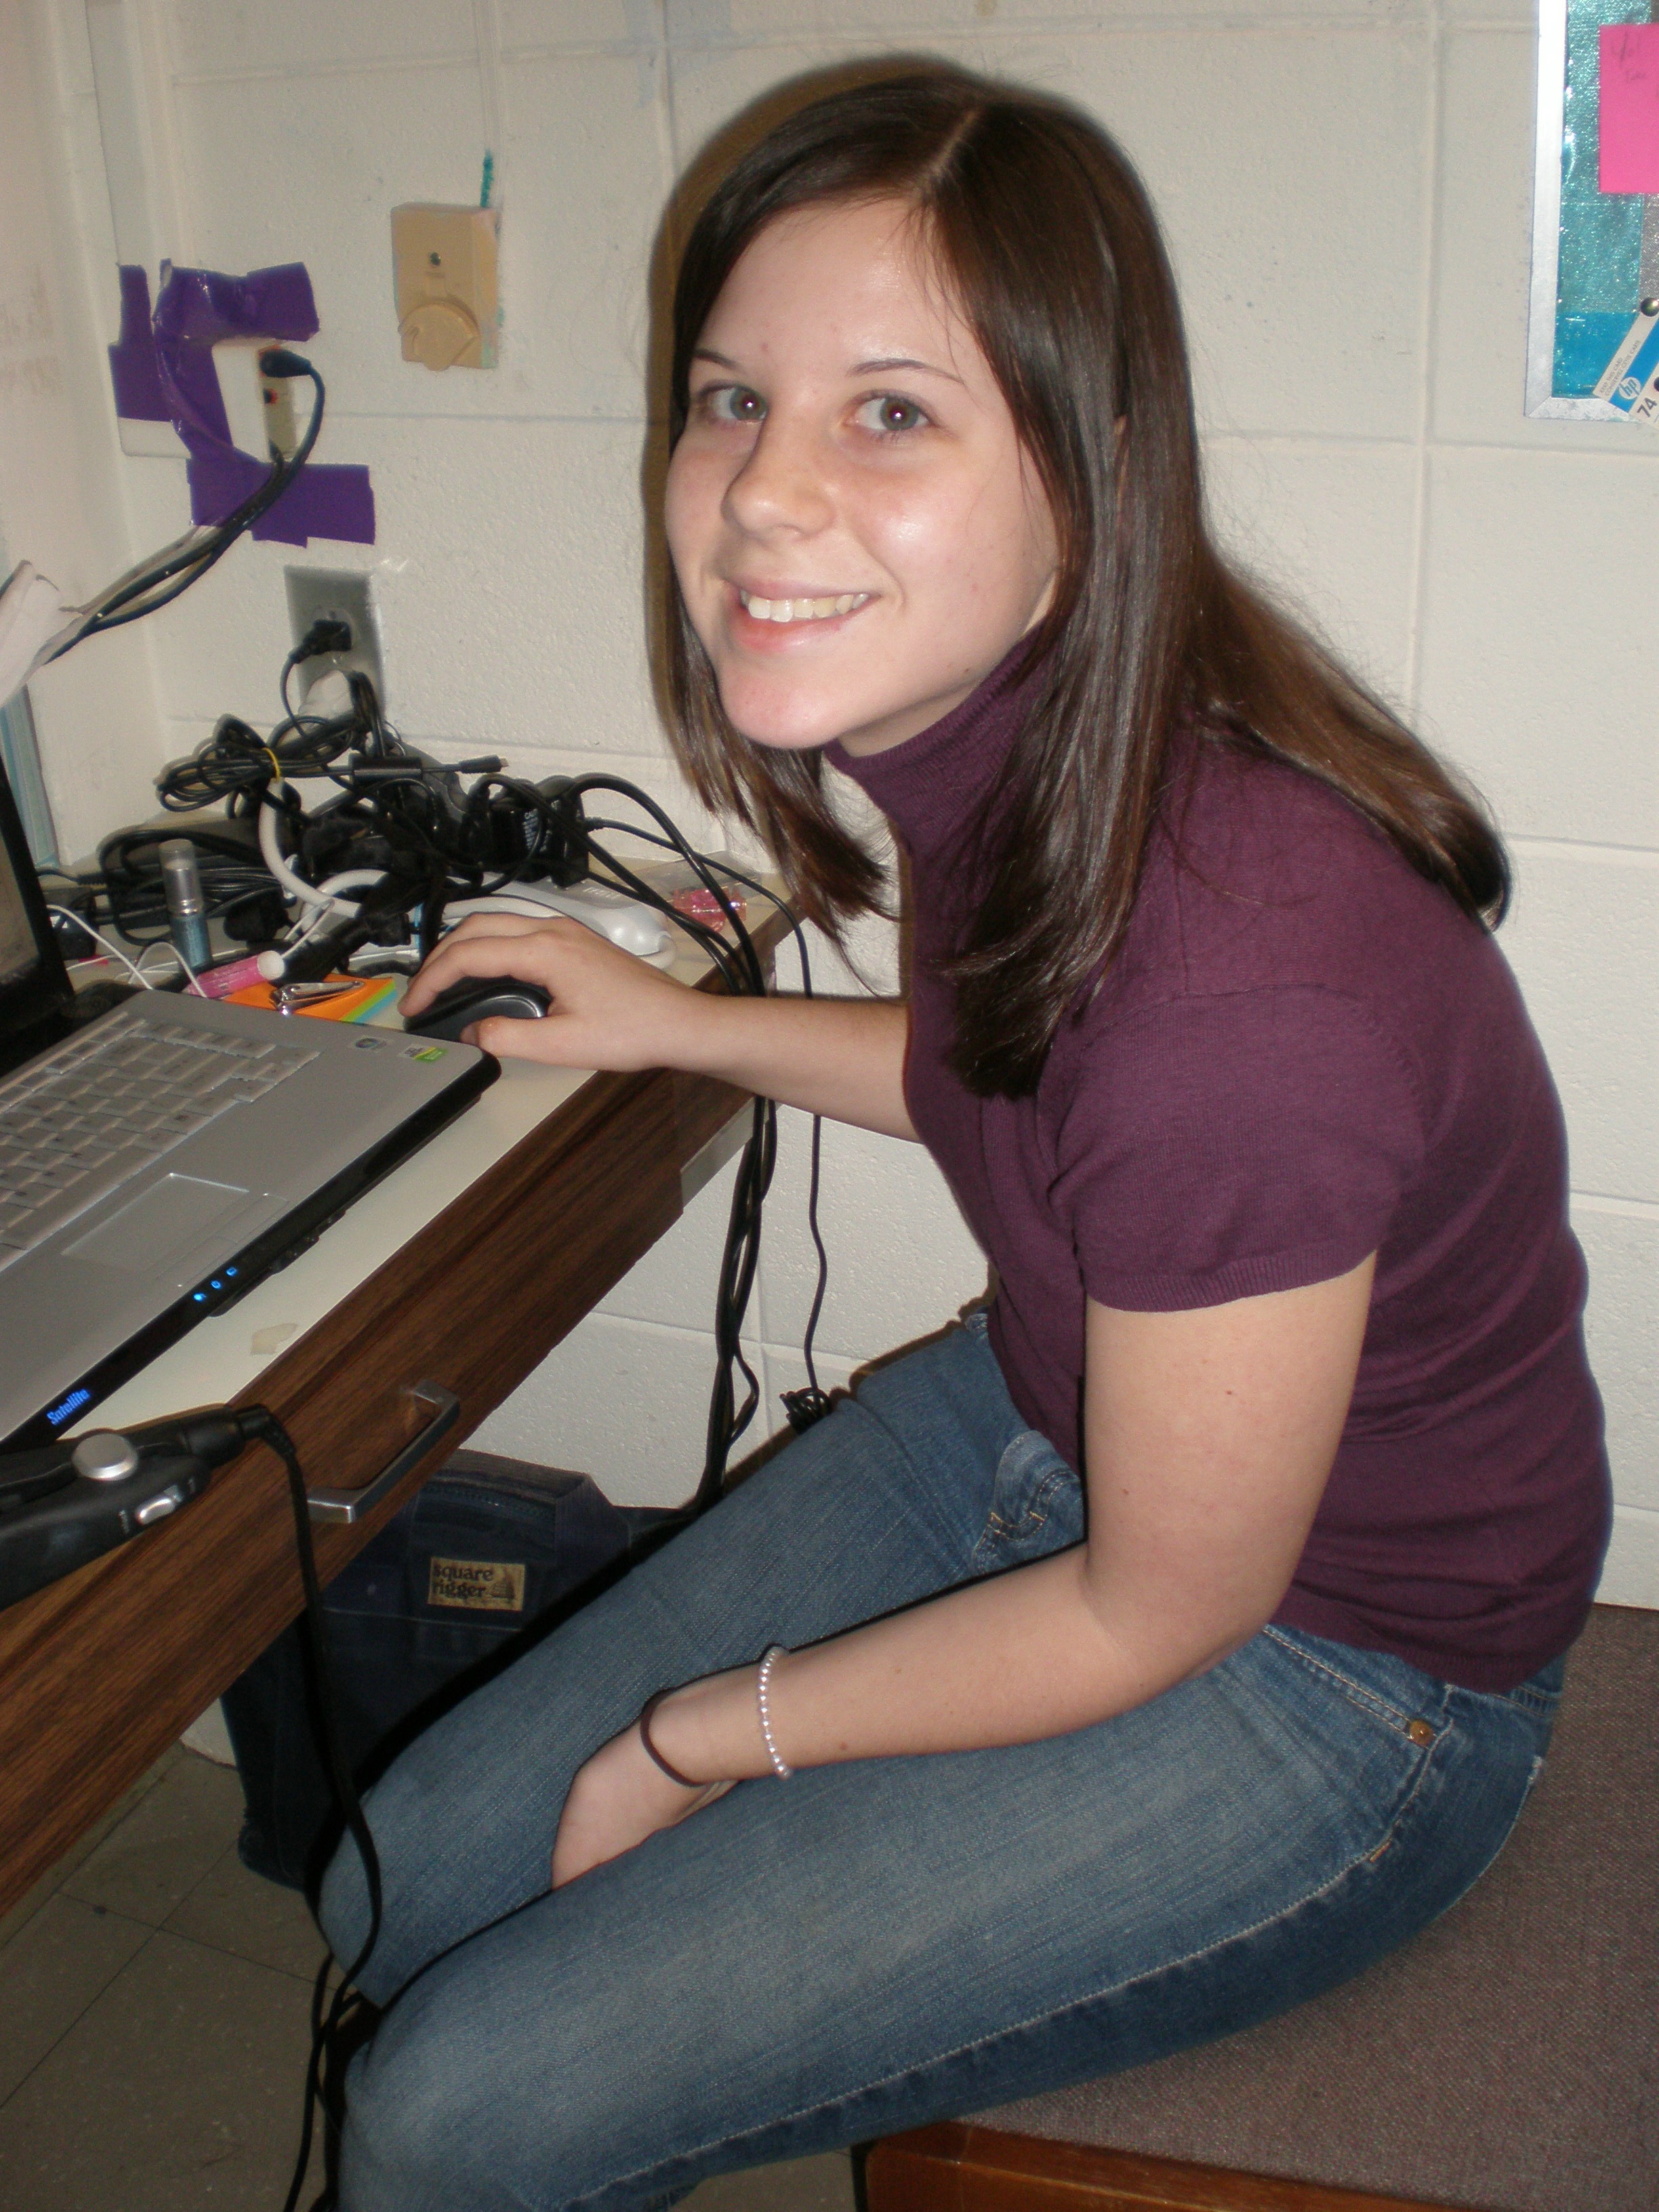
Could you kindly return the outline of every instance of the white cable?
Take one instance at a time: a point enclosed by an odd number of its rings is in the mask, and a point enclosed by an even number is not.
[[[319,895],[332,896],[347,889],[377,886],[386,880],[386,871],[374,869],[356,869],[345,871],[326,880],[318,888]]]
[[[210,995],[203,990],[196,971],[180,948],[175,943],[173,947],[174,957],[184,971],[187,980],[185,988],[187,993],[206,999]]]
[[[106,953],[124,965],[144,990],[153,990],[157,987],[143,974],[142,969],[124,951],[84,919],[65,907],[49,903],[46,908],[49,914],[71,922],[102,946]]]
[[[375,870],[344,871],[317,887],[318,896],[329,902],[307,908],[291,924],[281,948],[258,955],[261,973],[268,981],[280,981],[286,971],[286,961],[309,940],[327,927],[336,915],[349,904],[334,896],[343,890],[356,886],[371,887],[386,881],[386,872]]]
[[[276,821],[277,807],[263,803],[258,809],[258,839],[260,852],[267,868],[293,901],[349,917],[355,917],[362,911],[359,902],[337,898],[307,884],[289,865],[281,851]],[[270,787],[274,794],[284,787],[280,780]]]
[[[178,954],[169,937],[152,940],[138,956],[137,966],[141,974],[144,971],[153,954],[158,951],[163,952],[171,963],[173,970],[177,971],[179,967]],[[168,988],[172,981],[171,974],[158,984],[151,984],[150,988]]]
[[[290,925],[285,949],[290,951],[326,927],[337,908],[333,904],[310,908]],[[349,888],[375,886],[386,880],[385,872],[374,870],[347,871],[326,880],[317,889],[319,896],[333,902],[340,892]]]
[[[290,921],[283,934],[284,949],[291,950],[329,926],[334,918],[331,908],[325,906],[302,908]]]

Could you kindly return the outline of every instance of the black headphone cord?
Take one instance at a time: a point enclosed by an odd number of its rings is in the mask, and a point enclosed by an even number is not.
[[[334,1960],[325,1957],[313,1986],[311,2012],[312,2043],[306,2075],[301,2138],[283,2212],[295,2212],[310,2160],[319,2099],[337,2125],[343,2116],[343,2101],[325,2085],[325,2060],[341,2027],[364,2001],[355,1984],[378,1942],[382,1914],[382,1885],[378,1856],[341,1739],[338,1724],[338,1698],[316,1564],[305,1479],[296,1449],[283,1424],[264,1406],[238,1408],[235,1417],[247,1435],[266,1443],[284,1466],[294,1522],[295,1548],[304,1599],[304,1638],[314,1678],[316,1714],[327,1773],[338,1810],[362,1860],[369,1903],[369,1925],[367,1938],[329,2000],[326,1987]],[[327,2187],[313,2210],[322,2212],[332,2197]]]

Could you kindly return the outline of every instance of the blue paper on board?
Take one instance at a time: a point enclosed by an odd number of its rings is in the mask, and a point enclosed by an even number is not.
[[[1605,193],[1600,186],[1600,54],[1602,27],[1649,22],[1649,0],[1567,0],[1566,74],[1564,94],[1558,296],[1553,388],[1556,398],[1589,398],[1636,312],[1639,297],[1644,202],[1641,196]]]

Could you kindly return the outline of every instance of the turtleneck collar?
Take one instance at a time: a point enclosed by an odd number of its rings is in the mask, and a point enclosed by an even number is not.
[[[1036,671],[1023,684],[1015,679],[1026,642],[1023,638],[967,699],[917,735],[886,750],[861,757],[849,755],[837,739],[823,748],[826,761],[857,782],[890,818],[912,854],[923,860],[941,854],[959,839],[999,778],[1041,679]]]

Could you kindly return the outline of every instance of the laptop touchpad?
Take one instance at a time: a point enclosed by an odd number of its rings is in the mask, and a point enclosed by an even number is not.
[[[173,1173],[155,1183],[77,1242],[65,1248],[67,1255],[109,1267],[154,1273],[167,1269],[175,1257],[216,1231],[216,1242],[227,1250],[234,1246],[223,1242],[239,1216],[269,1213],[270,1199],[243,1188]]]

